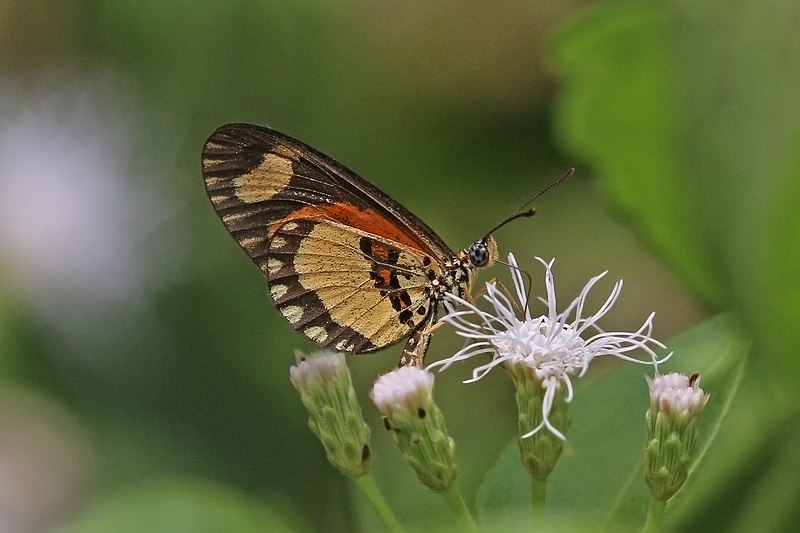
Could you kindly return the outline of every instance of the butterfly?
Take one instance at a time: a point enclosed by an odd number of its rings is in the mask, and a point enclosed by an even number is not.
[[[333,159],[294,138],[265,127],[243,123],[234,123],[221,126],[206,140],[202,153],[202,171],[208,196],[226,228],[266,277],[273,302],[291,327],[322,346],[342,352],[369,353],[406,339],[400,364],[422,366],[440,306],[447,292],[469,300],[476,270],[492,265],[499,253],[491,233],[454,253],[431,228],[386,194]],[[533,214],[533,209],[510,216],[499,227],[511,219]]]

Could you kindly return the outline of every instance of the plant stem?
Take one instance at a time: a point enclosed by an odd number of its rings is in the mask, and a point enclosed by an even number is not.
[[[531,518],[534,526],[541,527],[544,518],[544,514],[546,494],[547,480],[537,480],[535,477],[531,476]]]
[[[648,509],[648,512],[644,528],[644,533],[652,533],[660,531],[660,526],[666,504],[666,501],[663,501],[655,499],[651,499]]]
[[[393,533],[399,533],[403,531],[403,528],[388,505],[376,483],[371,473],[367,473],[353,480],[365,495],[369,501],[387,530]]]
[[[460,527],[460,530],[464,531],[477,532],[477,527],[471,515],[457,486],[453,485],[450,489],[442,493],[456,521]]]

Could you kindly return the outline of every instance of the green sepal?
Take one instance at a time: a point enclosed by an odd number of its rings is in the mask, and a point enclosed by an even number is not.
[[[294,384],[309,414],[308,425],[323,445],[329,462],[344,474],[354,478],[364,475],[369,469],[371,452],[369,444],[371,433],[363,417],[348,369],[342,361],[331,375],[324,375],[311,365],[305,381],[302,385]]]
[[[651,409],[646,414],[648,425],[649,439],[644,451],[645,471],[645,479],[655,499],[666,501],[678,491],[685,481],[692,462],[692,456],[696,442],[696,418],[662,412],[658,412],[654,419]]]
[[[556,464],[563,450],[563,440],[544,428],[529,437],[521,438],[543,421],[543,402],[545,391],[541,383],[533,374],[530,368],[524,365],[506,365],[515,386],[515,396],[518,413],[518,445],[522,464],[534,479],[541,481],[546,480]],[[568,405],[565,401],[565,392],[563,388],[556,391],[554,401],[547,420],[565,436],[571,423]]]
[[[385,425],[392,435],[393,440],[414,470],[419,480],[425,485],[435,492],[447,492],[453,484],[457,475],[457,466],[455,456],[455,441],[448,435],[443,414],[431,399],[414,411],[406,407],[395,409],[389,417],[384,417]]]

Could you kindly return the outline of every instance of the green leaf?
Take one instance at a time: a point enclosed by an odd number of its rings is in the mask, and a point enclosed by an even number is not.
[[[638,233],[665,258],[699,297],[716,307],[732,307],[765,355],[753,361],[767,371],[778,370],[787,393],[797,396],[796,378],[800,375],[800,357],[795,356],[800,340],[800,314],[796,310],[800,290],[800,99],[800,41],[796,37],[796,21],[800,19],[800,3],[793,0],[757,2],[711,0],[699,6],[677,2],[618,2],[598,5],[561,33],[554,46],[556,63],[565,81],[556,109],[557,132],[565,145],[595,168],[602,192]]]
[[[573,424],[561,460],[555,469],[548,484],[547,507],[548,517],[569,516],[587,524],[643,525],[649,495],[642,473],[642,455],[646,437],[645,413],[649,402],[643,367],[627,365],[599,378],[590,378],[600,370],[596,365],[577,392],[572,405]],[[738,335],[729,318],[721,315],[673,339],[668,346],[676,352],[670,363],[660,370],[667,372],[666,366],[684,367],[691,365],[685,373],[700,372],[704,390],[711,393],[711,399],[700,419],[698,430],[699,443],[697,455],[699,463],[712,446],[740,385],[747,345]],[[516,442],[512,442],[489,473],[478,494],[478,508],[482,516],[511,512],[518,513],[530,504],[530,482],[518,459]],[[695,477],[696,463],[682,491],[689,491]]]
[[[709,301],[720,301],[722,289],[711,271],[711,263],[696,231],[696,222],[690,217],[675,217],[676,213],[686,212],[685,191],[691,187],[678,159],[680,126],[675,110],[680,104],[676,91],[675,62],[668,45],[671,28],[669,14],[665,7],[655,4],[638,2],[606,5],[583,13],[581,18],[560,34],[554,43],[554,52],[566,82],[557,102],[556,124],[558,135],[571,151],[585,158],[602,180],[599,184],[604,194],[679,271],[690,286]]]
[[[69,524],[55,531],[59,533],[138,533],[146,531],[150,533],[188,531],[199,533],[227,532],[234,533],[273,531],[289,531],[302,528],[289,526],[289,522],[278,513],[227,487],[196,479],[170,479],[151,481],[120,489],[103,496]]]

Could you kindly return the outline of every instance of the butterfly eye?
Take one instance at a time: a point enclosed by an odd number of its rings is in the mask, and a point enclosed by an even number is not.
[[[489,263],[490,255],[488,248],[487,243],[482,241],[476,241],[468,248],[468,255],[471,263],[476,267],[484,267]]]

